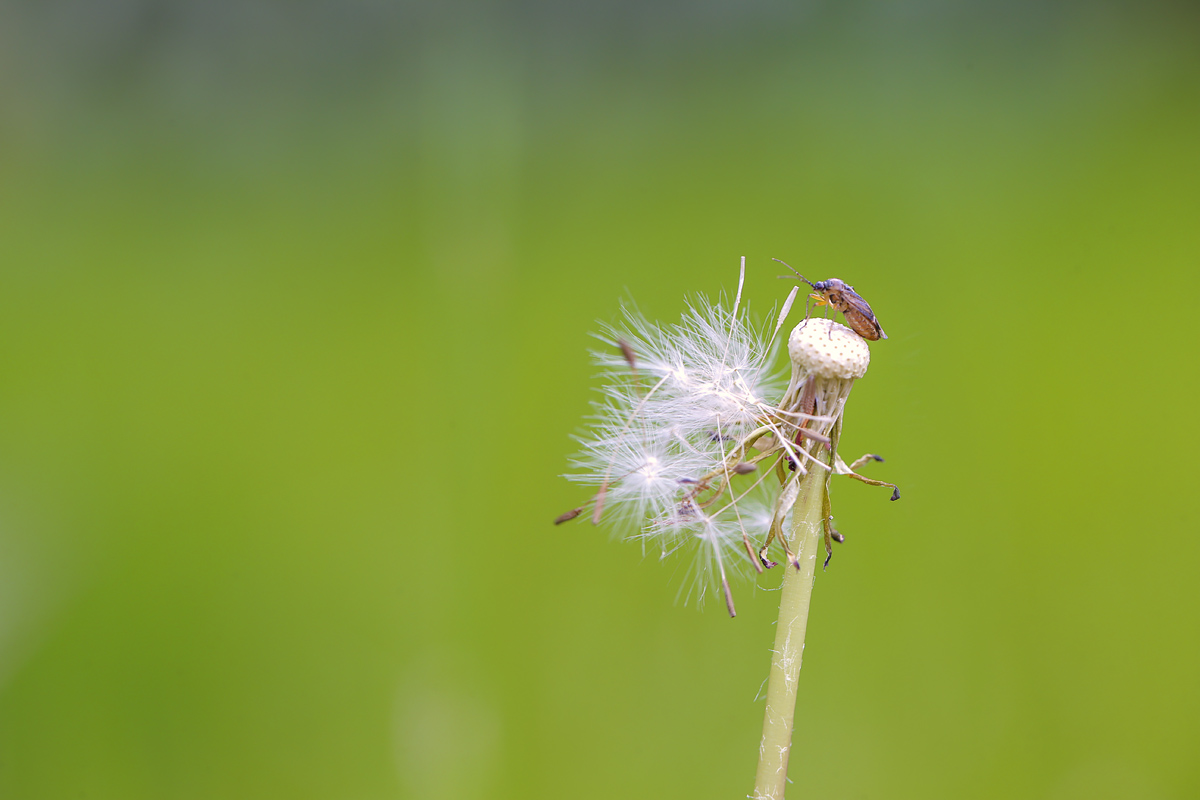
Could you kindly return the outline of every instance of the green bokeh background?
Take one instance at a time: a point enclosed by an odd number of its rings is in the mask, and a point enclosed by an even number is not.
[[[835,485],[834,506],[847,541],[816,585],[791,771],[796,796],[831,798],[1186,798],[1200,796],[1200,633],[1195,316],[1200,287],[1200,13],[1185,3],[480,4],[105,2],[8,3],[0,9],[0,790],[2,798],[740,798],[751,791],[779,575],[735,587],[739,617],[676,602],[686,563],[656,561],[602,529],[548,522],[584,497],[560,476],[594,389],[587,334],[631,296],[650,318],[677,320],[686,294],[732,292],[744,254],[749,305],[763,315],[787,292],[770,257],[857,285],[890,333],[849,403],[843,452],[886,454],[873,473],[903,486],[901,503],[862,485]]]

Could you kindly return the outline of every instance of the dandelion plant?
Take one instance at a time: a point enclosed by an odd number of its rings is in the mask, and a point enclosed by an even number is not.
[[[593,355],[602,372],[601,396],[567,478],[595,488],[588,502],[558,517],[556,524],[577,518],[610,523],[664,559],[680,552],[690,553],[692,570],[684,591],[700,604],[711,590],[719,590],[730,617],[737,616],[732,587],[738,577],[783,564],[779,619],[767,687],[764,727],[753,799],[783,799],[808,610],[821,544],[827,566],[835,543],[844,540],[834,527],[829,494],[831,477],[838,474],[893,490],[891,500],[900,498],[896,485],[867,478],[854,471],[862,464],[883,459],[869,453],[848,466],[838,454],[844,407],[855,381],[864,376],[870,360],[869,345],[855,330],[823,318],[806,317],[794,327],[785,345],[792,365],[787,380],[774,368],[781,330],[799,290],[792,288],[772,329],[753,326],[741,305],[745,258],[732,308],[700,299],[690,301],[679,324],[655,325],[628,308],[620,324],[604,328],[598,336],[603,345]],[[812,297],[836,308],[826,292]],[[810,285],[819,291],[830,281]],[[869,336],[873,328],[855,325]]]

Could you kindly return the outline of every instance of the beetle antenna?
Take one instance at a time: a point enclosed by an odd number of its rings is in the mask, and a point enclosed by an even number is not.
[[[781,264],[782,264],[790,270],[801,280],[814,288],[816,287],[801,274],[784,261],[776,258],[771,259]],[[791,279],[791,276],[777,276],[782,279]]]

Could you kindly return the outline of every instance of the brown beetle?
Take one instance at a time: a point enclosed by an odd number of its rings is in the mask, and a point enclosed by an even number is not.
[[[811,296],[820,305],[826,305],[843,314],[848,326],[864,339],[873,341],[888,338],[878,322],[869,304],[849,285],[839,279],[833,278],[813,283],[783,261],[773,259],[787,267],[815,291]]]

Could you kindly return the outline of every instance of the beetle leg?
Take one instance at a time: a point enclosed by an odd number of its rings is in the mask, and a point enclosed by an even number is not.
[[[805,313],[803,321],[800,325],[801,329],[805,325],[810,318],[811,312],[811,302],[813,295],[809,295],[806,299]]]
[[[814,300],[818,306],[825,306],[825,319],[829,320],[829,311],[832,305],[824,295],[813,293],[809,297]],[[827,333],[827,338],[832,339],[832,326],[830,326]]]

